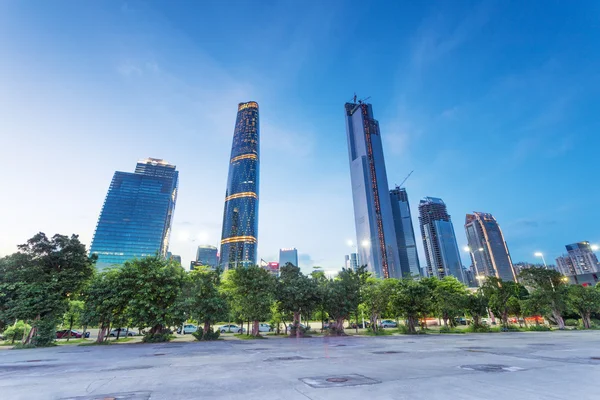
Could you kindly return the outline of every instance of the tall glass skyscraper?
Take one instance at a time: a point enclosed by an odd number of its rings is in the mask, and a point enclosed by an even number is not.
[[[446,276],[451,275],[455,277],[462,282],[465,282],[460,255],[453,226],[445,204],[440,198],[426,197],[420,201],[419,208],[419,219],[425,253],[427,264],[426,270],[427,276],[442,278]]]
[[[508,249],[502,232],[495,218],[490,213],[474,212],[475,213],[466,215],[465,228],[471,259],[476,272],[476,279],[481,279],[482,276],[493,276],[506,281],[516,281],[516,275]]]
[[[196,261],[199,265],[208,266],[212,268],[216,267],[218,263],[218,259],[217,255],[219,250],[214,246],[208,245],[201,245],[197,247]]]
[[[420,275],[420,267],[416,245],[416,240],[411,215],[409,202],[406,189],[396,186],[396,188],[390,191],[391,204],[398,250],[399,254],[399,259],[402,276],[409,276]]]
[[[98,255],[97,269],[124,263],[127,260],[158,254],[166,257],[177,195],[178,183],[178,173],[175,166],[161,159],[149,158],[138,162],[134,173],[116,171],[114,175],[100,215],[90,249],[90,253]]]
[[[374,119],[371,104],[360,102],[345,103],[346,126],[348,142],[355,221],[359,258],[361,263],[367,265],[368,271],[381,278],[400,278],[402,274],[399,263],[398,252],[388,186],[383,150],[378,121]]]
[[[285,266],[288,262],[294,266],[299,267],[298,262],[298,253],[296,248],[283,248],[285,249],[280,249],[279,256],[279,263],[280,267],[281,267]]]
[[[256,264],[257,258],[258,214],[259,164],[259,113],[258,104],[254,101],[239,104],[233,140],[225,200],[220,257],[219,262],[225,270],[239,266],[247,267]]]

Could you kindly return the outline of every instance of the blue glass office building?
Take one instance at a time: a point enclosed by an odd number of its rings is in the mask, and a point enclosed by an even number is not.
[[[362,264],[366,264],[368,271],[381,278],[402,278],[402,273],[399,263],[398,252],[382,144],[378,121],[374,119],[371,104],[356,101],[345,104],[346,126],[348,142],[353,202],[359,259]]]
[[[517,279],[508,248],[501,229],[493,215],[489,213],[475,212],[466,215],[465,228],[468,244],[468,248],[476,274],[476,278],[480,281],[483,277],[492,276],[499,278],[506,281],[517,281]]]
[[[209,245],[200,245],[197,249],[196,257],[195,261],[201,265],[206,266],[213,268],[217,267],[218,261],[218,250],[216,247]]]
[[[166,257],[177,195],[178,175],[176,167],[160,159],[149,158],[138,162],[134,173],[116,171],[113,177],[98,222],[91,246],[90,253],[98,255],[97,268],[101,269],[133,259],[158,254]]]
[[[420,267],[416,245],[416,240],[411,215],[409,202],[406,189],[396,186],[395,189],[390,190],[390,194],[392,211],[399,255],[400,269],[403,277],[412,276],[421,276]]]
[[[225,270],[239,266],[247,267],[256,264],[257,258],[258,222],[259,157],[259,111],[257,102],[239,103],[233,140],[225,199],[220,257],[219,262],[221,267]]]
[[[427,276],[442,278],[450,275],[455,277],[461,281],[465,282],[460,255],[451,218],[447,211],[445,204],[441,198],[426,197],[420,201],[419,208],[419,219],[427,264],[426,270]]]

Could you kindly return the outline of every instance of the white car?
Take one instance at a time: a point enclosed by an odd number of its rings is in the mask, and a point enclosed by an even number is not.
[[[260,323],[259,326],[259,332],[269,332],[273,331],[271,325],[264,323]]]
[[[220,327],[219,328],[220,333],[225,333],[229,332],[238,333],[242,333],[246,332],[246,329],[237,325],[233,324],[228,324],[230,325],[224,325]]]
[[[195,332],[199,329],[198,328],[196,325],[191,324],[187,324],[183,326],[183,334],[190,334]],[[181,326],[176,333],[180,334],[182,333]]]

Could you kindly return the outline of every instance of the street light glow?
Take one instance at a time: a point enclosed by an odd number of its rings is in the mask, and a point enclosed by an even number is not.
[[[593,244],[592,246],[591,244],[591,249],[594,251],[596,251],[600,249],[600,246],[595,244]]]
[[[543,253],[539,252],[536,252],[535,251],[534,256],[539,257],[543,257]]]
[[[485,248],[481,247],[477,250],[481,252],[482,251],[484,251],[484,249]]]
[[[351,247],[352,245],[353,247],[353,241],[351,240],[347,240],[347,245]]]
[[[365,239],[365,241],[364,239],[361,243],[361,245],[364,247],[369,247],[370,245],[370,241]]]
[[[469,246],[466,246],[463,248],[465,252],[470,252],[471,250]]]

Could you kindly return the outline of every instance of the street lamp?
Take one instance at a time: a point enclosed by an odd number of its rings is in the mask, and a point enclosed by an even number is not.
[[[484,277],[486,276],[480,275],[480,274],[477,267],[477,264],[474,252],[473,252],[469,246],[465,246],[463,251],[469,252],[472,258],[476,274],[476,279],[479,286],[481,286],[481,281],[486,278]],[[484,251],[484,248],[479,248],[476,250],[480,252]]]
[[[537,252],[533,254],[535,255],[533,256],[540,257],[541,257],[545,268],[547,269],[547,265],[542,252]]]
[[[362,241],[361,244],[363,247],[368,248],[370,245],[370,241],[366,239]]]

